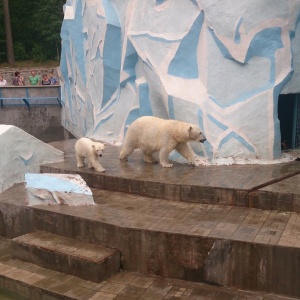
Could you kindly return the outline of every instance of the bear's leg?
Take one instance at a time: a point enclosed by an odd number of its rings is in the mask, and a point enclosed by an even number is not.
[[[105,172],[105,170],[100,164],[97,159],[92,159],[89,163],[89,168],[94,168],[96,171],[101,172]]]
[[[127,160],[127,157],[134,151],[134,147],[131,146],[127,143],[125,143],[122,148],[121,152],[120,153],[120,157],[119,155],[120,160]]]
[[[150,163],[157,163],[157,160],[153,157],[152,153],[146,152],[147,151],[143,151],[144,157],[144,161]]]
[[[168,162],[169,152],[170,154],[170,152],[168,148],[161,148],[161,150],[159,152],[159,157],[160,163],[162,166],[163,167],[171,167],[174,165]]]
[[[81,155],[76,154],[77,163],[77,167],[81,168],[82,167],[84,166],[84,156],[79,156]]]
[[[195,155],[191,147],[188,143],[184,142],[186,143],[178,143],[175,149],[184,157],[187,159],[190,164],[195,164]]]

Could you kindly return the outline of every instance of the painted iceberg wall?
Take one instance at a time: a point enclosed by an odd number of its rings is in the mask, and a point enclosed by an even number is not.
[[[207,139],[204,146],[192,145],[197,154],[208,157],[225,157],[275,159],[280,157],[280,129],[277,112],[279,93],[300,93],[300,1],[288,0],[238,0],[151,0],[68,0],[64,8],[65,15],[61,31],[62,43],[61,68],[63,112],[63,126],[78,137],[86,136],[110,142],[122,142],[129,124],[142,115],[152,115],[195,123],[203,129]]]

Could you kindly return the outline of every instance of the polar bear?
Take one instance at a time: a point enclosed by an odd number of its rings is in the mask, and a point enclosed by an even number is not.
[[[159,160],[162,167],[172,167],[173,165],[168,162],[169,153],[174,149],[189,161],[189,163],[194,164],[195,160],[194,152],[188,142],[189,141],[197,141],[203,143],[206,139],[200,128],[192,124],[174,120],[167,120],[151,116],[144,116],[136,120],[129,126],[120,155],[120,160],[125,160],[134,150],[138,148],[142,150],[144,155],[144,162],[154,163],[156,162],[153,156],[153,153],[159,151]]]
[[[105,147],[105,144],[97,142],[94,142],[88,138],[81,138],[76,142],[75,146],[75,150],[77,162],[77,167],[81,168],[82,167],[84,166],[84,159],[87,158],[88,160],[88,168],[94,168],[96,171],[101,172],[105,172],[105,170],[100,164],[98,160],[98,156],[101,158]]]

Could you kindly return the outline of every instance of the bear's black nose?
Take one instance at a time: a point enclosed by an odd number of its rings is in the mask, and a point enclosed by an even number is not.
[[[99,157],[102,157],[102,154],[99,154]]]
[[[199,140],[201,141],[199,142],[204,143],[205,140],[206,142],[206,139]]]

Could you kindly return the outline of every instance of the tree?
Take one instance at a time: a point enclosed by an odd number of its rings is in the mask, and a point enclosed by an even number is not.
[[[14,58],[19,61],[28,59],[41,60],[59,58],[61,47],[61,43],[60,32],[63,19],[63,6],[66,2],[66,0],[49,0],[45,1],[35,0],[28,1],[20,0],[0,0],[0,61],[4,61],[5,57],[12,53],[14,54]],[[4,22],[4,3],[8,9],[8,1],[9,3],[9,11],[11,30],[13,37],[13,44],[5,34],[2,24],[6,23],[6,19]],[[10,45],[10,50],[7,49],[4,44]]]
[[[55,49],[56,58],[59,60],[60,56],[61,44],[60,31],[62,23],[63,17],[63,6],[66,1],[58,0],[48,0],[42,4],[38,6],[34,13],[33,20],[36,27],[40,28],[40,33],[42,40],[46,42],[49,48]]]
[[[14,55],[13,42],[11,26],[10,18],[9,5],[8,0],[2,0],[3,2],[3,6],[5,29],[6,41],[7,57],[7,61],[9,64],[13,64],[15,61]]]
[[[5,35],[5,31],[4,26],[0,26],[0,62],[2,61],[6,61],[6,49],[5,51],[6,46]],[[1,0],[0,1],[0,24],[4,24],[3,10],[3,6]]]

